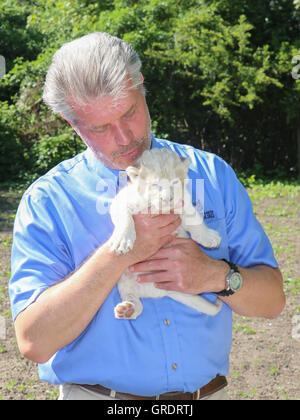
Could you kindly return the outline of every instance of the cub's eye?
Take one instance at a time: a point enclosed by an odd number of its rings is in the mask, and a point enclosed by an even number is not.
[[[174,185],[179,185],[180,184],[180,180],[179,179],[176,179],[172,180],[171,184]]]

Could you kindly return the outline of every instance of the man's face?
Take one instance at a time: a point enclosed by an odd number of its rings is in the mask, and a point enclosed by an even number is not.
[[[77,119],[76,126],[73,127],[86,144],[91,148],[98,159],[107,166],[116,169],[125,169],[136,161],[142,154],[145,150],[150,148],[151,140],[151,122],[147,106],[144,95],[137,89],[128,91],[127,96],[115,102],[112,98],[107,96],[102,99],[81,107],[73,107]]]

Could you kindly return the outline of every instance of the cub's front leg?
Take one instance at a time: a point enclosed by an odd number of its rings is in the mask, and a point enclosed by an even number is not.
[[[136,234],[134,222],[131,214],[128,214],[125,221],[123,219],[122,223],[118,223],[110,239],[110,248],[118,254],[124,254],[128,252],[133,249],[134,243],[136,239]]]
[[[127,205],[127,202],[123,200],[121,196],[120,197],[116,196],[111,206],[110,212],[112,221],[115,227],[115,228],[109,242],[110,242],[110,248],[118,254],[124,254],[128,252],[133,248],[136,238],[136,234],[134,222],[132,215]]]

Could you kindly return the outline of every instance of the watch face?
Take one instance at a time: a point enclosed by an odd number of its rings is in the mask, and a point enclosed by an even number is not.
[[[230,288],[234,291],[238,291],[240,289],[242,281],[241,280],[241,275],[239,273],[235,272],[234,272],[231,277],[230,280]]]

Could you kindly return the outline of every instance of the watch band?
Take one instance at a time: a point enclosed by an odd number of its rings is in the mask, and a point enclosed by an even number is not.
[[[232,269],[236,272],[239,272],[237,265],[225,259],[222,259],[222,261],[226,262],[230,267]]]
[[[228,288],[225,289],[221,291],[216,293],[217,295],[222,296],[229,296],[235,293],[234,291],[230,289],[230,285],[228,283]],[[227,259],[223,259],[221,260],[225,262],[229,265],[230,269],[231,270],[232,270],[239,273],[238,267],[233,263],[226,260]],[[227,282],[227,279],[226,280]]]

